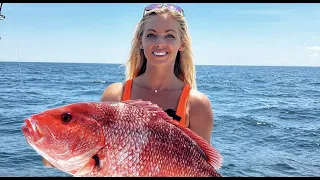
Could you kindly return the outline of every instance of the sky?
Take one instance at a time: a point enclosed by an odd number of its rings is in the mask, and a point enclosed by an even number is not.
[[[265,3],[176,3],[184,9],[191,37],[195,65],[240,65],[263,66],[320,66],[320,3]],[[4,3],[1,13],[7,17],[0,21],[0,61],[30,62],[68,62],[91,63],[114,63],[121,64],[125,63],[128,57],[135,26],[141,18],[145,6],[150,5],[143,3],[23,3]]]

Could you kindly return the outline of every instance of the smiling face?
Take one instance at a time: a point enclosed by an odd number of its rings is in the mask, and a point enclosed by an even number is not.
[[[141,42],[141,46],[148,61],[148,63],[157,64],[161,63],[174,65],[175,60],[178,52],[183,50],[182,46],[181,35],[178,22],[169,15],[167,14],[160,14],[151,16],[146,20],[145,25],[143,31]]]

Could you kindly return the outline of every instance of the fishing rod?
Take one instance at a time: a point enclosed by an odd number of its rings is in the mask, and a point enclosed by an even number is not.
[[[0,3],[0,20],[4,20],[5,18],[5,16],[1,14],[1,10],[2,10],[3,3]],[[0,39],[1,41],[1,36]]]
[[[2,10],[3,3],[0,3],[0,20],[4,20],[5,18],[5,16],[1,14],[1,10]]]

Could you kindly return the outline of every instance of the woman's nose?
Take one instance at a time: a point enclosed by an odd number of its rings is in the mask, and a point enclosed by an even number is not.
[[[156,47],[163,47],[164,46],[166,42],[165,42],[164,38],[160,37],[157,38],[155,43]]]

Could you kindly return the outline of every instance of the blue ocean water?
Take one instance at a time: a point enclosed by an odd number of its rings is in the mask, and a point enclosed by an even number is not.
[[[214,128],[212,134],[211,144],[219,150],[224,159],[223,165],[219,172],[226,176],[320,176],[320,67],[276,67],[242,66],[196,66],[198,90],[206,94],[211,101],[214,112]],[[0,62],[0,176],[71,176],[56,169],[44,167],[39,156],[27,143],[20,129],[24,119],[33,114],[51,108],[71,103],[83,101],[99,101],[104,88],[113,82],[124,81],[124,67],[112,64],[43,63]]]

